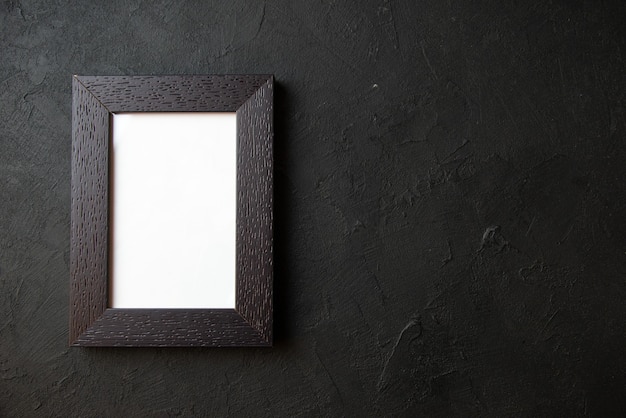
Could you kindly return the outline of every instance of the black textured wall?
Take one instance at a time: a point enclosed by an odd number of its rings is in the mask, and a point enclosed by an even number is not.
[[[626,412],[626,202],[625,7],[621,1],[417,1],[234,1],[228,2],[122,1],[88,2],[2,0],[0,12],[0,416],[569,416],[623,416]],[[276,77],[276,347],[269,349],[68,349],[68,290],[71,74],[203,74],[207,73],[273,73]]]

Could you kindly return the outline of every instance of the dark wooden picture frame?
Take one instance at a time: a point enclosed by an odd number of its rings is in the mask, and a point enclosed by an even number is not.
[[[272,247],[273,193],[273,75],[210,75],[204,76],[73,76],[71,215],[70,280],[70,319],[69,340],[71,346],[149,346],[156,347],[179,346],[272,346],[272,312],[273,254]],[[235,309],[113,309],[108,306],[109,242],[109,182],[111,127],[112,115],[120,112],[236,112],[237,148],[236,292]]]

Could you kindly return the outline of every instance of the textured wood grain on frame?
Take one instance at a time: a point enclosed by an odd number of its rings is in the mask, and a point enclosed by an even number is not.
[[[273,170],[273,75],[226,75],[218,76],[73,76],[71,228],[70,269],[70,346],[149,346],[153,347],[182,346],[272,346],[272,294],[273,272],[272,260]],[[110,126],[112,115],[117,112],[237,112],[237,180],[236,309],[108,309],[109,165]]]

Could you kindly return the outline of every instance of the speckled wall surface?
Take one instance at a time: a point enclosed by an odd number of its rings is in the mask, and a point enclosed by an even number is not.
[[[240,1],[224,2],[126,1],[80,2],[4,0],[0,10],[0,416],[433,416],[614,416],[626,414],[626,106],[625,97],[626,9],[621,1],[557,1],[511,2],[491,1]],[[270,349],[68,349],[68,291],[71,74],[202,74],[206,73],[273,73],[276,77],[276,345]]]

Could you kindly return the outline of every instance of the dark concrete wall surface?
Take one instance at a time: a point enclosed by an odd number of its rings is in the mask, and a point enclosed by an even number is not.
[[[314,416],[524,416],[624,416],[626,412],[626,195],[625,8],[623,1],[363,1],[123,1],[89,2],[2,0],[0,12],[0,417],[60,416]],[[68,321],[71,118],[71,75],[209,74],[214,73],[273,73],[276,77],[275,347],[270,349],[68,349]]]

